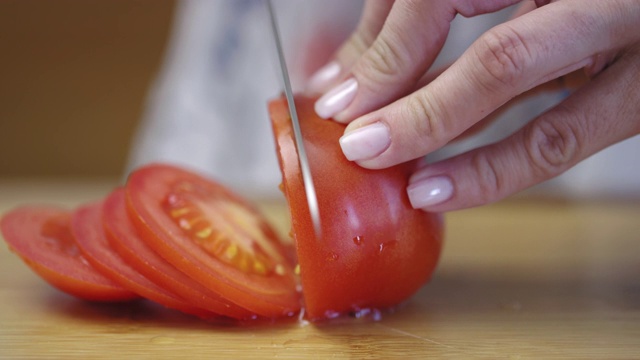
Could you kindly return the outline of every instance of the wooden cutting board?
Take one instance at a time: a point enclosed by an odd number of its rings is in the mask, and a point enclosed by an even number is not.
[[[528,358],[625,359],[640,358],[640,202],[590,202],[574,203],[517,199],[486,207],[447,214],[446,246],[440,265],[432,281],[394,313],[384,314],[380,320],[347,318],[320,324],[313,324],[295,319],[267,324],[223,324],[209,323],[144,302],[121,305],[92,304],[74,299],[55,290],[35,276],[4,244],[0,245],[0,359],[214,359],[389,358],[490,358],[524,359]],[[98,199],[113,187],[112,183],[74,181],[44,182],[0,181],[0,213],[23,202],[51,202],[74,206],[84,201]],[[278,201],[261,203],[264,210],[283,232],[287,230],[288,220],[284,203]]]

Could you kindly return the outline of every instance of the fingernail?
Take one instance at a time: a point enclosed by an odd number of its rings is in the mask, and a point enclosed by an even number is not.
[[[332,61],[324,66],[318,70],[309,78],[306,89],[306,92],[311,93],[320,93],[327,89],[327,87],[331,85],[332,82],[336,80],[341,70],[340,64],[336,61]]]
[[[339,141],[343,152],[346,158],[351,161],[366,160],[374,157],[380,154],[388,148],[391,142],[389,130],[386,125],[379,123],[375,123],[362,127],[347,133],[341,137]]]
[[[358,87],[358,83],[353,77],[344,82],[329,91],[315,102],[315,112],[321,117],[327,119],[332,117],[336,114],[345,109],[351,102],[355,96]]]
[[[446,176],[437,176],[418,180],[408,186],[407,191],[410,202],[413,208],[418,209],[436,205],[446,201],[453,195],[453,185],[451,179]]]

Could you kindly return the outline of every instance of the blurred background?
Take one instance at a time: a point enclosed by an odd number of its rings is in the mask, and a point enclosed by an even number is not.
[[[0,176],[21,177],[30,176],[99,177],[116,177],[121,175],[126,163],[132,136],[140,120],[148,90],[160,66],[171,26],[175,3],[170,0],[1,0],[0,5]]]

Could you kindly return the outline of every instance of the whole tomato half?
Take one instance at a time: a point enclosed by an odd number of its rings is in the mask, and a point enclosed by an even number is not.
[[[314,98],[297,97],[295,101],[318,200],[321,223],[321,237],[316,237],[309,213],[287,102],[282,98],[270,102],[269,107],[283,179],[282,187],[291,212],[292,232],[296,246],[307,316],[312,320],[335,317],[347,313],[393,307],[414,294],[430,277],[436,266],[441,250],[443,223],[440,215],[412,209],[405,191],[409,176],[415,165],[415,161],[380,170],[367,170],[349,161],[343,155],[339,146],[339,139],[344,131],[344,125],[319,118],[313,108]]]

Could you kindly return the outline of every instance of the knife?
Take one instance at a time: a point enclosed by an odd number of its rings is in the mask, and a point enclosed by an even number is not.
[[[284,91],[287,101],[294,132],[294,138],[296,145],[308,206],[315,234],[318,240],[321,238],[321,227],[319,210],[316,192],[307,157],[302,136],[289,75],[287,68],[274,9],[271,0],[266,0],[267,4],[271,25],[274,40],[276,48],[284,86]]]

